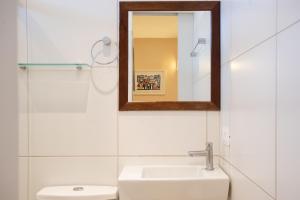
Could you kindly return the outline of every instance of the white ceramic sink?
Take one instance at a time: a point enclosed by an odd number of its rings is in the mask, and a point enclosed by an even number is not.
[[[220,168],[216,167],[216,169],[212,171],[205,170],[205,166],[191,166],[188,165],[184,166],[125,166],[119,177],[119,192],[120,200],[167,200],[165,199],[174,200],[227,200],[229,185],[229,178]]]

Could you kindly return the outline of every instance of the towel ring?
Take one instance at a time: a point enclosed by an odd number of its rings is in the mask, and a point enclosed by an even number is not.
[[[114,46],[116,47],[116,51],[117,51],[115,56],[111,61],[105,62],[100,62],[96,60],[99,55],[99,53],[95,55],[94,52],[95,47],[100,43],[102,42],[104,45],[105,46],[111,46],[112,44],[112,42],[110,38],[109,37],[106,37],[102,38],[102,39],[95,42],[94,43],[91,48],[91,57],[93,61],[93,63],[96,63],[100,65],[106,65],[110,64],[114,62],[118,59],[118,46],[116,42],[113,42]]]

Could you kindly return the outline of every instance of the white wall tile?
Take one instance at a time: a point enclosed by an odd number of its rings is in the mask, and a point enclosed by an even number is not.
[[[215,111],[210,111],[208,112],[207,113],[207,142],[213,142],[213,147],[214,155],[218,155],[219,153],[219,142],[220,144],[219,137],[220,133],[219,118],[220,113]]]
[[[228,64],[224,64],[221,69],[221,102],[220,123],[220,139],[219,137],[220,143],[220,155],[225,158],[229,159],[230,141],[230,117],[231,89],[231,82],[230,65]]]
[[[31,113],[78,113],[85,112],[87,103],[89,87],[89,70],[78,70],[74,68],[66,69],[53,68],[49,67],[50,68],[40,69],[36,68],[34,69],[30,69],[29,76],[30,77],[29,84],[30,110]]]
[[[276,40],[273,38],[244,55],[231,62],[231,80],[232,84],[231,93],[231,97],[230,132],[231,136],[230,157],[231,162],[272,195],[275,196],[275,89],[276,67]]]
[[[278,111],[277,115],[278,119],[277,128],[277,182],[278,200],[295,200],[300,199],[300,193],[299,189],[300,181],[300,159],[299,161],[300,148],[299,144],[300,138],[299,132],[300,128],[300,109],[299,105],[300,99],[300,81],[299,77],[300,71],[300,62],[299,58],[300,46],[300,23],[297,24],[279,34],[278,39]]]
[[[28,112],[28,74],[26,70],[18,69],[18,123],[19,147],[19,151],[18,155],[21,156],[28,156],[29,154],[28,150],[29,148],[28,144],[29,136],[28,131],[29,133],[28,119],[29,121]]]
[[[189,150],[197,150],[205,148],[206,136],[206,121],[205,112],[119,112],[119,149],[121,155],[186,155]]]
[[[278,35],[278,59],[274,53],[276,46],[274,42],[275,38],[267,41],[234,60],[231,64],[231,70],[228,74],[227,68],[222,67],[222,92],[221,133],[225,130],[231,134],[231,147],[226,147],[221,141],[221,155],[232,162],[243,174],[231,172],[232,184],[232,200],[249,199],[271,199],[271,196],[279,200],[292,200],[300,198],[300,194],[298,190],[300,161],[296,158],[300,152],[297,135],[300,113],[297,104],[300,100],[298,89],[300,85],[298,68],[299,64],[298,54],[300,42],[299,38],[300,30],[299,22],[293,26],[287,27],[300,20],[300,1],[296,0],[256,0],[223,0],[222,5],[222,63],[228,61],[228,51],[232,58],[267,38],[275,33],[275,22],[277,22],[277,32],[289,27]],[[278,63],[278,79],[275,83],[274,72],[271,67],[276,65],[276,59]],[[275,161],[275,144],[276,126],[277,128],[277,163]],[[247,181],[256,187],[248,186],[244,187],[242,182],[235,181],[234,179]],[[276,163],[277,165],[277,197],[275,193],[275,168]],[[274,92],[277,83],[278,87],[277,101]],[[277,102],[278,115],[274,111],[276,100]],[[277,117],[277,126],[274,122]],[[275,15],[277,6],[277,17]]]
[[[252,199],[259,200],[274,200],[274,198],[268,194],[259,186],[254,182],[251,180],[246,176],[240,172],[224,159],[220,158],[219,162],[221,167],[226,173],[230,178],[230,179],[229,200],[254,200]]]
[[[265,193],[265,191],[264,191],[254,183],[252,182],[246,177],[238,171],[232,167],[230,168],[231,188],[230,200],[273,200],[273,198]]]
[[[18,0],[17,9],[17,38],[18,50],[17,48],[18,54],[18,58],[17,62],[20,63],[26,63],[27,61],[27,15],[26,4],[26,0]]]
[[[231,47],[232,41],[232,0],[222,0],[221,3],[221,62],[222,64],[229,61],[231,57],[231,53],[232,45]]]
[[[93,70],[92,75],[95,80],[95,85],[89,82],[91,78],[89,72],[79,72],[75,80],[68,80],[72,72],[50,71],[34,74],[31,70],[31,88],[30,95],[32,103],[30,118],[31,131],[30,144],[30,155],[48,156],[83,155],[116,155],[117,151],[117,92],[116,88],[117,80],[117,75],[116,68],[110,68],[106,69],[97,69]],[[67,92],[70,88],[76,90],[80,84],[90,85],[88,88],[73,92]],[[46,92],[53,91],[52,95],[48,95],[44,100],[41,94],[41,90],[45,90]],[[84,78],[79,78],[83,73],[87,73],[88,81]],[[78,95],[86,96],[81,101],[76,103],[78,100]],[[68,85],[65,92],[61,87]],[[68,98],[64,100],[65,93],[68,94]],[[57,76],[63,76],[60,80]],[[50,102],[49,97],[53,97]]]
[[[219,164],[220,166],[224,171],[230,178],[231,180],[231,173],[230,175],[231,171],[231,167],[230,163],[228,163],[221,155],[219,158]]]
[[[300,1],[298,0],[278,0],[278,29],[279,31],[300,19],[300,11],[299,13],[300,7]]]
[[[247,50],[262,41],[266,39],[272,35],[276,33],[276,0],[226,0],[223,2],[230,1],[231,3],[231,20],[232,20],[230,28],[232,28],[231,33],[231,58],[232,58]]]
[[[61,185],[117,185],[117,157],[31,157],[30,160],[30,200],[36,200],[35,196],[38,191],[42,188],[46,186]]]
[[[30,122],[31,127],[30,150],[31,155],[116,155],[116,134],[117,129],[116,125],[117,95],[117,67],[113,67],[93,70],[92,75],[96,83],[96,89],[91,83],[88,90],[86,79],[78,79],[78,73],[55,71],[47,71],[43,74],[31,71],[30,80],[31,117]],[[28,0],[28,26],[29,62],[72,62],[83,62],[90,63],[90,48],[93,42],[107,35],[115,41],[117,37],[117,2],[109,0],[103,1],[90,0],[86,1],[53,1],[46,0],[40,1]]]
[[[84,0],[67,0],[63,1],[57,0],[28,0],[28,29],[29,35],[28,39],[29,43],[29,62],[75,62],[91,63],[90,54],[90,49],[93,42],[100,39],[105,36],[110,36],[115,42],[117,38],[117,7],[116,0]]]

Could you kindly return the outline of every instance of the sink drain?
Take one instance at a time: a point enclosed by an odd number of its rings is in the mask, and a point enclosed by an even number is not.
[[[73,191],[83,191],[84,189],[84,187],[75,187],[74,186]]]

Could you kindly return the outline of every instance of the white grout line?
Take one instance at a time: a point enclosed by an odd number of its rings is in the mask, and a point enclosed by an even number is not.
[[[276,198],[265,190],[264,188],[257,183],[251,178],[248,176],[237,167],[229,161],[222,156],[217,156],[221,159],[226,162],[233,168],[246,178],[260,189],[267,195],[271,198],[275,200],[276,200]]]
[[[40,155],[22,156],[18,156],[18,158],[55,158],[72,157],[76,158],[89,157],[101,158],[102,157],[110,157],[110,158],[114,157],[118,158],[117,157],[121,158],[132,157],[137,158],[135,157],[146,158],[153,158],[151,157],[158,158],[164,157],[167,158],[174,158],[178,157],[185,158],[190,158],[190,156],[186,154],[183,154],[179,155]],[[219,156],[219,154],[214,154],[214,156]]]
[[[260,46],[269,40],[275,37],[285,31],[292,27],[300,22],[300,19],[296,21],[279,31],[274,34],[271,35],[265,39],[261,41],[249,48],[243,51],[237,55],[230,59],[221,63],[221,66],[225,65],[231,62],[244,55],[250,51]]]
[[[252,46],[244,51],[243,51],[237,55],[227,61],[223,62],[222,65],[225,65],[233,61],[246,54],[252,50],[260,46],[277,35],[275,34],[277,33],[273,34],[265,39]]]
[[[274,140],[275,144],[275,162],[274,160],[275,168],[275,199],[278,199],[277,184],[277,128],[278,106],[278,74],[279,76],[278,69],[278,35],[276,35],[275,42],[276,47],[275,58],[275,96],[275,114],[274,118],[275,122],[275,136]],[[276,0],[276,30],[278,33],[278,17],[279,19],[278,12],[278,0]]]
[[[25,10],[26,15],[25,13],[26,17],[25,23],[26,29],[25,27],[26,31],[26,62],[28,63],[29,56],[28,52],[29,48],[29,44],[28,37],[29,33],[28,22],[28,0],[26,0],[25,4],[27,5],[25,5],[26,11]]]
[[[29,70],[27,70],[26,73],[26,94],[27,94],[26,98],[27,102],[26,101],[27,109],[27,132],[27,155],[31,154],[30,153],[30,129],[30,114],[29,109],[30,111],[29,94],[29,88],[30,90],[29,83],[30,79],[29,75]],[[26,0],[25,4],[26,12],[25,10],[26,16],[25,24],[26,28],[26,61],[28,64],[29,58],[29,43],[28,39],[29,35],[28,18],[28,0]],[[31,160],[28,156],[26,160],[27,170],[27,174],[26,179],[27,184],[26,189],[26,196],[27,200],[29,200],[31,195],[30,194],[30,179],[31,171],[30,173],[31,164]]]
[[[26,82],[27,98],[26,96],[27,103],[26,101],[27,107],[27,118],[26,122],[27,126],[27,134],[26,132],[27,140],[27,150],[26,155],[30,155],[30,123],[30,115],[29,108],[30,110],[29,95],[29,88],[30,90],[29,83],[30,80],[29,75],[29,70],[26,70]],[[27,194],[29,195],[29,184],[30,170],[30,159],[28,156],[27,163],[27,192],[28,190]],[[29,196],[28,195],[28,200],[29,198]]]
[[[277,35],[287,30],[300,22],[300,19],[299,19],[294,22],[290,24],[284,28],[277,32]]]
[[[278,195],[277,194],[277,142],[278,144],[277,137],[278,131],[277,127],[278,121],[278,65],[277,58],[278,54],[277,52],[278,48],[277,43],[277,37],[276,40],[276,70],[275,85],[276,89],[275,87],[275,193],[276,199]]]

